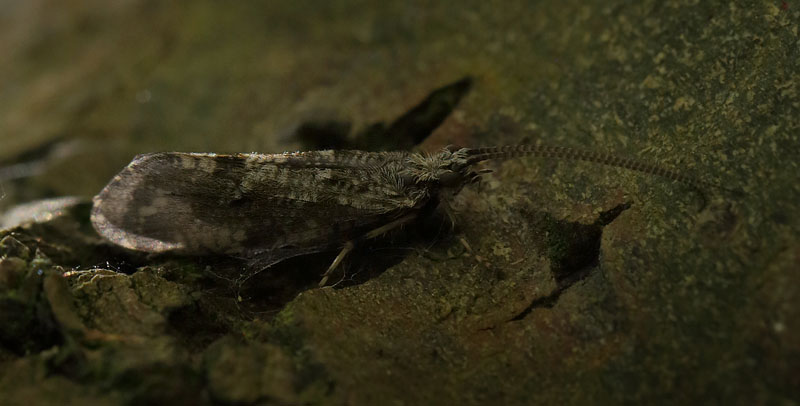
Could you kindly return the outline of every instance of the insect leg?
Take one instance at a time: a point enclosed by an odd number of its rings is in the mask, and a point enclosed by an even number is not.
[[[342,249],[329,267],[324,274],[319,284],[320,288],[321,287],[325,286],[330,274],[335,270],[344,258],[355,246],[354,241],[347,241],[344,245]]]
[[[320,287],[325,286],[330,275],[338,266],[348,253],[354,249],[356,242],[378,237],[394,229],[410,222],[417,218],[417,213],[412,213],[401,217],[373,230],[368,232],[363,236],[355,240],[346,241],[342,249],[324,274],[319,284]]]
[[[443,200],[440,202],[440,206],[443,210],[447,217],[447,219],[450,224],[450,232],[454,231],[456,225],[454,212],[455,212],[449,200]]]

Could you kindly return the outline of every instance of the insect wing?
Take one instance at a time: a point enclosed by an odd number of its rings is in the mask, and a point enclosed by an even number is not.
[[[271,163],[270,155],[244,154],[230,155],[180,153],[156,153],[138,156],[95,197],[91,220],[95,229],[108,240],[131,249],[149,252],[177,252],[196,255],[209,254],[227,254],[247,257],[267,254],[271,262],[302,253],[321,251],[338,245],[343,241],[384,222],[396,212],[399,216],[406,209],[395,200],[386,198],[387,193],[361,193],[384,186],[373,185],[374,171],[367,171],[367,175],[354,177],[353,168],[325,169],[287,165],[280,158]]]

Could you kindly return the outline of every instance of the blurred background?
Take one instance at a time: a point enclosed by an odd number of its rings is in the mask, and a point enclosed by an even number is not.
[[[527,12],[528,4],[518,3],[500,13],[487,3],[470,9],[448,4],[401,2],[380,4],[365,1],[329,2],[237,2],[223,5],[213,1],[182,3],[151,1],[5,1],[0,8],[0,77],[0,176],[6,195],[0,207],[44,197],[65,195],[92,196],[137,153],[169,150],[203,152],[280,152],[304,147],[293,135],[302,123],[318,120],[336,120],[349,123],[354,134],[372,123],[390,121],[407,111],[434,89],[468,75],[477,76],[482,84],[482,98],[473,100],[443,128],[432,144],[439,146],[464,139],[464,128],[481,122],[521,95],[519,81],[543,83],[558,69],[557,55],[581,38],[541,36],[547,25],[558,23],[557,16]],[[532,62],[523,72],[510,71],[520,59]],[[581,17],[561,9],[558,16]]]

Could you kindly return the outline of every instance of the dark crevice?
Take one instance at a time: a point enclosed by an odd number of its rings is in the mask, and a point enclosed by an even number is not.
[[[352,149],[351,142],[347,139],[351,129],[351,122],[328,119],[326,120],[310,120],[303,123],[295,130],[294,137],[302,144],[305,149]]]
[[[562,293],[567,289],[590,275],[592,270],[596,268],[597,262],[591,266],[582,269],[571,274],[569,279],[563,279],[557,282],[557,288],[552,291],[549,295],[535,299],[522,311],[509,320],[512,321],[518,321],[523,319],[535,309],[538,308],[545,308],[549,309],[554,307],[557,303]]]
[[[69,145],[69,141],[64,137],[58,137],[56,138],[34,146],[34,147],[24,151],[19,152],[16,156],[0,159],[0,173],[2,173],[3,166],[5,167],[17,164],[30,164],[38,162],[44,162],[48,160],[59,153],[65,146]]]
[[[304,149],[312,150],[321,149],[353,149],[369,151],[394,150],[409,150],[423,142],[452,112],[461,100],[471,90],[472,80],[469,76],[432,91],[426,98],[389,124],[379,122],[368,125],[352,137],[349,136],[353,127],[349,121],[337,119],[327,119],[309,120],[301,124],[294,133],[294,137],[301,142]]]
[[[472,86],[472,81],[471,77],[466,77],[435,90],[421,102],[393,122],[382,137],[398,140],[393,149],[410,149],[424,141],[452,112],[463,97],[468,93]]]
[[[201,351],[213,342],[231,331],[231,327],[214,317],[214,314],[209,314],[199,302],[195,304],[178,309],[170,313],[168,317],[168,333],[179,340],[179,341],[184,348],[188,348],[194,351]]]
[[[19,356],[34,352],[38,352],[51,347],[62,344],[64,339],[47,302],[38,296],[28,300],[6,296],[0,299],[0,347],[5,349]]]
[[[538,298],[530,303],[524,310],[509,320],[512,321],[518,321],[523,319],[536,308],[553,308],[557,302],[560,296],[564,289],[558,288],[548,295],[543,297]]]
[[[554,219],[546,213],[540,215],[536,222],[538,226],[542,226],[546,231],[545,248],[551,263],[551,271],[556,282],[556,288],[546,296],[535,299],[526,308],[508,321],[515,321],[522,320],[536,308],[553,308],[564,291],[587,277],[599,266],[600,246],[603,227],[609,224],[625,210],[631,206],[626,202],[600,214],[595,222],[588,224],[573,223]]]

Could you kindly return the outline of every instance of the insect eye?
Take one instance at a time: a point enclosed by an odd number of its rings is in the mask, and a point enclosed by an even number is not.
[[[455,186],[459,185],[462,181],[462,177],[460,173],[452,171],[446,171],[439,176],[439,180],[440,184],[447,187],[451,186]]]

